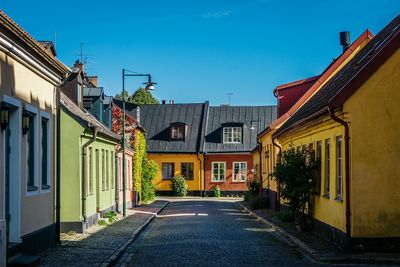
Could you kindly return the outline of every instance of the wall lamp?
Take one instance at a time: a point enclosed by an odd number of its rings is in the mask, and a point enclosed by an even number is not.
[[[24,108],[22,114],[22,131],[25,136],[28,132],[30,127],[30,118],[31,116],[29,112]]]
[[[1,129],[2,131],[6,129],[8,127],[9,123],[9,107],[7,103],[5,102],[1,102],[0,107],[0,121]]]
[[[261,124],[261,119],[256,119],[258,120],[251,120],[250,124],[251,126],[250,125],[250,130],[253,130],[257,127],[253,124],[257,122],[257,123]]]

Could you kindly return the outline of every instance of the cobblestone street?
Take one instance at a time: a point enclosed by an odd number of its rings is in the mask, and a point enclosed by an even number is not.
[[[117,265],[122,266],[309,266],[314,264],[293,249],[275,238],[268,229],[240,210],[235,203],[209,200],[187,200],[171,202],[146,229],[127,249]]]

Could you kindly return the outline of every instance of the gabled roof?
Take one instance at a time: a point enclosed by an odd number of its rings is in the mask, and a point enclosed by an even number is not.
[[[137,108],[140,107],[139,105],[131,103],[126,101],[125,104],[125,109],[128,111],[132,111],[132,110]],[[122,109],[123,107],[123,101],[119,99],[114,97],[113,99],[113,103],[118,106],[118,107]],[[136,118],[136,114],[134,117]]]
[[[98,131],[103,134],[111,138],[116,140],[120,140],[121,138],[120,136],[114,133],[110,130],[87,111],[84,109],[79,108],[77,105],[62,92],[60,92],[60,97],[61,107],[82,125],[86,128],[93,127],[97,127]]]
[[[104,92],[103,87],[85,87],[83,90],[83,96],[86,97],[97,97],[102,96]]]
[[[328,112],[327,107],[331,106],[334,108],[339,107],[346,100],[388,59],[400,46],[400,16],[398,16],[383,29],[364,47],[331,79],[314,95],[290,118],[286,121],[273,136],[279,136],[296,126],[313,119],[324,115]]]
[[[103,101],[103,105],[109,105],[113,103],[113,97],[111,96],[105,96]]]
[[[276,119],[277,113],[277,106],[214,106],[209,108],[205,133],[205,147],[204,151],[208,153],[223,153],[246,152],[252,152],[257,145],[257,134],[267,127],[272,121]],[[222,141],[222,128],[226,123],[233,124],[243,124],[242,143],[238,144],[224,144]],[[254,129],[249,129],[253,126]]]
[[[34,51],[40,56],[47,61],[47,62],[61,73],[66,74],[71,70],[60,61],[45,47],[41,44],[20,26],[7,15],[4,11],[0,10],[0,24],[2,25],[16,36],[20,40]]]
[[[266,129],[259,134],[258,139],[271,130],[279,128],[285,122],[301,107],[305,104],[308,99],[320,89],[321,85],[325,83],[331,76],[361,45],[368,40],[370,40],[375,36],[368,30],[367,30],[358,37],[344,53],[343,53],[325,69],[318,79],[300,99],[283,115],[276,120],[271,123]]]
[[[284,84],[277,86],[274,90],[274,95],[276,91],[288,89],[292,87],[297,86],[303,84],[312,83],[319,79],[321,75],[318,75],[311,77],[295,81]]]
[[[149,153],[199,153],[202,136],[202,125],[205,109],[208,104],[206,103],[196,103],[194,104],[167,104],[141,105],[140,113],[142,125],[147,130],[147,149]],[[187,126],[187,133],[184,141],[170,141],[169,138],[170,125],[177,122],[185,123]]]

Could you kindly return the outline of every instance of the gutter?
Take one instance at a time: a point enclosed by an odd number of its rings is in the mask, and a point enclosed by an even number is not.
[[[277,191],[275,211],[277,212],[280,211],[280,183],[277,183]],[[272,142],[275,147],[277,147],[279,151],[277,159],[277,162],[281,163],[282,147],[276,143],[275,142],[276,139],[274,138],[272,138]]]
[[[115,178],[115,196],[116,210],[119,214],[120,213],[119,206],[119,190],[120,192],[119,183],[119,176],[118,171],[119,173],[118,157],[118,153],[115,153],[114,156],[115,165],[114,163],[115,169],[114,167],[115,174],[114,172]]]
[[[84,220],[85,224],[87,222],[86,207],[87,186],[86,164],[87,162],[87,150],[89,145],[96,141],[98,132],[98,127],[94,126],[93,128],[92,126],[93,133],[93,137],[87,142],[83,145],[82,150],[82,216]]]
[[[262,167],[262,142],[257,138],[258,149],[259,157],[259,168],[260,182],[259,193],[260,197],[262,195],[263,185]]]
[[[60,119],[61,112],[60,93],[59,89],[55,91],[57,92],[57,98],[56,102],[57,104],[56,127],[56,143],[57,141],[56,156],[57,161],[56,164],[56,182],[55,195],[56,193],[55,199],[56,203],[55,204],[56,212],[55,210],[56,216],[56,245],[59,246],[61,245],[60,237],[61,227],[60,211],[61,197],[60,198],[61,187],[60,183],[61,179],[61,172],[60,168],[61,164],[61,156],[60,158],[61,152],[60,148],[61,140],[60,136],[61,132],[60,125],[61,117]]]
[[[207,153],[205,151],[203,154],[204,159],[203,160],[203,187],[202,197],[205,197],[206,195],[206,157]]]
[[[204,177],[204,171],[202,171],[202,167],[201,167],[203,164],[200,157],[200,153],[201,152],[197,153],[197,159],[199,160],[200,164],[199,163],[200,169],[199,167],[200,171],[200,175],[199,184],[201,193],[200,193],[201,195],[199,196],[203,196],[203,194],[202,179],[200,178]]]
[[[329,106],[328,109],[329,110],[330,118],[342,125],[343,125],[344,129],[345,152],[345,199],[346,203],[345,207],[346,209],[345,213],[346,221],[346,235],[348,243],[348,248],[350,248],[351,232],[351,219],[350,221],[351,216],[350,193],[350,161],[349,138],[349,127],[348,123],[335,115],[333,106]]]

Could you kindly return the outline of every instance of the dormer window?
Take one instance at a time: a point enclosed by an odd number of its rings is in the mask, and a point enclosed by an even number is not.
[[[170,139],[173,141],[183,141],[185,140],[186,130],[186,124],[182,123],[172,123],[170,127]]]
[[[242,143],[242,127],[223,127],[223,143],[232,143],[230,144]]]

